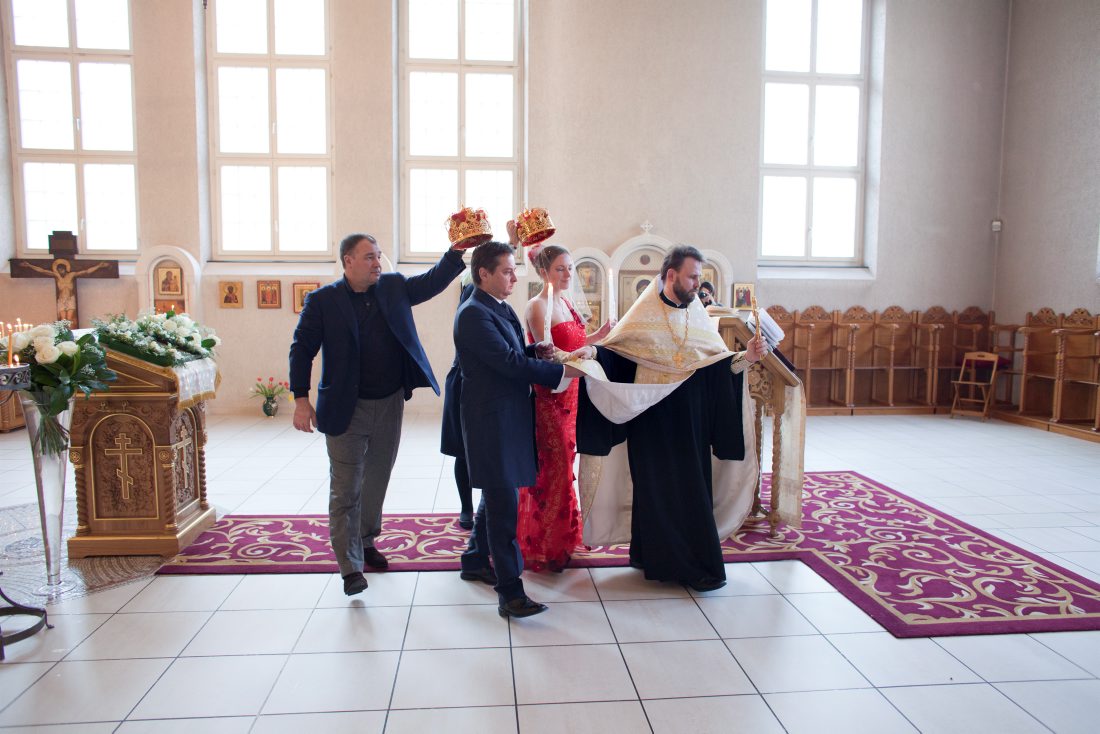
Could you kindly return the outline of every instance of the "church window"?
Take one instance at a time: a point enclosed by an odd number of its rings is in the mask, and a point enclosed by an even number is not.
[[[498,238],[505,238],[505,224],[518,211],[523,187],[523,41],[520,0],[404,0],[400,3],[399,126],[400,169],[399,196],[401,254],[405,260],[433,259],[449,245],[444,224],[448,215],[464,206],[484,209]]]
[[[49,234],[58,229],[80,235],[82,249],[108,254],[129,254],[138,250],[138,227],[132,47],[129,0],[10,0],[3,4],[13,147],[12,151],[17,250],[25,255],[47,251]]]
[[[207,14],[213,184],[214,239],[217,255],[228,258],[272,256],[281,259],[315,259],[334,255],[331,233],[332,172],[331,93],[329,16],[326,0],[211,0]]]
[[[765,16],[759,251],[762,265],[861,265],[866,134],[868,33],[869,23],[866,0],[767,0]]]

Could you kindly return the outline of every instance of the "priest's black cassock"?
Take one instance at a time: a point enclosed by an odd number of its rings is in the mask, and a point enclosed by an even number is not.
[[[725,579],[723,559],[713,511],[712,456],[725,460],[744,460],[745,444],[742,426],[742,374],[731,374],[729,357],[697,370],[672,393],[621,426],[607,420],[591,402],[583,381],[579,393],[577,444],[579,453],[606,457],[613,447],[626,440],[633,493],[630,556],[631,564],[644,569],[646,579],[687,583]],[[600,346],[597,358],[610,381],[634,383],[636,363]]]

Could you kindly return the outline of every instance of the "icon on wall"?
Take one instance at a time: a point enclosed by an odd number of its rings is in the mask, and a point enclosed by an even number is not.
[[[754,283],[735,283],[733,289],[733,308],[740,310],[746,310],[751,309],[754,292]]]
[[[320,282],[298,282],[293,284],[293,309],[294,313],[300,313],[303,309],[306,296],[311,292],[320,287]]]
[[[159,296],[183,296],[182,283],[182,270],[179,266],[173,265],[156,266],[156,294]]]
[[[243,308],[243,281],[219,281],[218,285],[219,305],[222,308]]]
[[[595,264],[590,262],[587,262],[576,265],[575,271],[577,279],[583,291],[587,293],[593,293],[599,290],[599,267]]]
[[[277,280],[259,280],[257,283],[257,300],[258,308],[263,309],[281,309],[281,281]]]

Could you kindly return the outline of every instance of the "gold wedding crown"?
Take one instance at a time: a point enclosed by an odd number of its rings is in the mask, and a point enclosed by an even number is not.
[[[542,208],[532,208],[521,211],[515,218],[517,233],[521,245],[526,247],[540,242],[552,236],[556,230],[547,211]]]
[[[452,215],[447,219],[449,241],[457,249],[467,249],[475,247],[492,239],[492,230],[484,210],[465,207]]]

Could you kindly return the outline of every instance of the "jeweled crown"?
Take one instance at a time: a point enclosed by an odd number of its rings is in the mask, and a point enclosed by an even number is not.
[[[488,241],[492,239],[492,230],[484,210],[466,207],[451,215],[447,220],[449,241],[456,249],[469,249]]]
[[[556,230],[547,211],[542,208],[532,208],[521,211],[515,218],[517,233],[521,245],[528,246],[538,243],[552,236]]]

